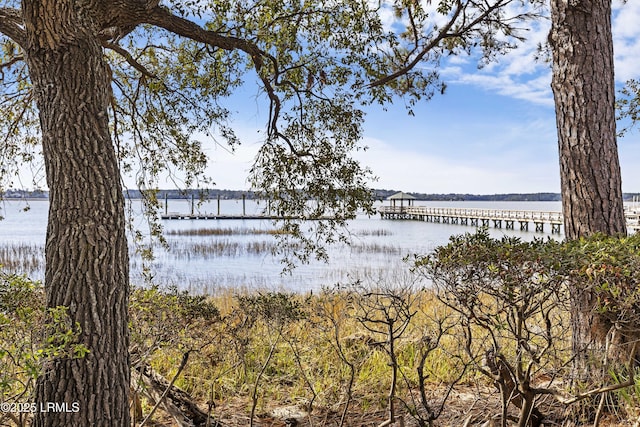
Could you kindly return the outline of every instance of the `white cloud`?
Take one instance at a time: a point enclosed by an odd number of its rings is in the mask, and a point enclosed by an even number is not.
[[[614,9],[612,23],[614,42],[615,64],[616,79],[620,82],[626,81],[632,78],[638,78],[640,67],[640,33],[640,2],[636,1],[630,1],[623,5],[617,5]]]
[[[402,149],[379,139],[365,137],[365,144],[371,148],[357,158],[372,168],[373,172],[381,178],[372,185],[377,188],[381,188],[430,193],[475,193],[480,194],[518,192],[559,191],[559,173],[552,165],[546,169],[540,169],[540,163],[516,159],[522,156],[519,152],[503,152],[495,156],[489,155],[498,149],[494,147],[484,155],[476,156],[476,160],[459,158],[454,155],[446,158],[427,154],[427,150],[419,151]]]
[[[550,106],[554,104],[550,87],[551,75],[549,64],[537,59],[539,55],[539,46],[545,43],[550,26],[548,19],[544,19],[529,23],[526,30],[520,32],[527,39],[520,43],[517,48],[498,58],[494,61],[478,69],[479,54],[469,57],[462,56],[449,58],[440,73],[446,81],[453,83],[472,85],[492,93],[528,101],[539,105]]]
[[[205,151],[209,159],[209,163],[207,169],[207,174],[214,180],[216,188],[227,189],[249,189],[249,184],[247,181],[250,169],[264,138],[259,129],[248,127],[233,127],[236,133],[242,142],[232,153],[226,145],[218,144],[211,142],[208,143]]]
[[[517,99],[529,101],[535,104],[549,106],[553,106],[553,100],[550,87],[550,82],[551,78],[549,74],[543,74],[535,77],[529,80],[522,80],[518,81],[515,76],[505,72],[501,72],[494,74],[479,73],[475,74],[464,73],[460,74],[455,78],[455,82],[461,84],[468,84],[480,87],[487,91]]]
[[[529,101],[536,104],[550,106],[554,104],[550,87],[551,73],[549,64],[537,61],[538,46],[545,43],[551,25],[547,18],[533,24],[525,33],[527,40],[514,50],[481,69],[471,66],[472,58],[462,56],[450,59],[441,70],[442,75],[448,82],[473,85],[493,93]],[[612,21],[614,42],[616,81],[622,83],[632,78],[640,78],[640,15],[640,1],[628,2],[623,5],[618,4],[614,7]]]
[[[612,5],[613,13],[612,22],[614,31],[618,37],[635,38],[640,34],[640,28],[637,23],[640,19],[640,3],[636,1],[629,1],[623,5],[619,2],[614,2],[613,7]]]

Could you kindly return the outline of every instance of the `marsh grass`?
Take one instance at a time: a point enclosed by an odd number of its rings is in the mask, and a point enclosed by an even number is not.
[[[247,417],[266,417],[272,407],[296,404],[327,414],[348,414],[346,424],[339,416],[318,425],[379,425],[385,409],[391,384],[389,340],[384,335],[366,328],[362,319],[362,300],[379,293],[403,299],[412,315],[408,326],[393,347],[399,375],[395,392],[398,405],[407,414],[417,414],[420,408],[417,390],[423,380],[436,397],[451,384],[465,388],[472,397],[453,410],[445,425],[462,425],[476,403],[498,398],[490,377],[479,374],[488,350],[500,348],[505,359],[513,359],[519,355],[516,345],[525,341],[532,346],[544,344],[539,335],[513,336],[502,321],[491,328],[470,321],[483,309],[488,314],[481,317],[499,320],[499,315],[513,312],[511,306],[503,308],[505,299],[486,294],[486,286],[481,287],[484,293],[471,300],[468,287],[459,291],[462,301],[472,301],[474,311],[465,317],[460,303],[454,304],[420,282],[403,285],[403,275],[389,270],[384,278],[373,274],[355,283],[323,289],[305,294],[268,290],[219,288],[210,295],[194,295],[173,289],[135,288],[131,294],[130,317],[132,359],[144,361],[166,378],[173,378],[185,353],[191,354],[188,364],[175,383],[201,402],[214,401],[217,406],[216,416],[224,420],[233,411],[243,413],[243,422],[228,425],[247,425]],[[558,304],[558,314],[547,318],[552,324],[547,333],[558,344],[557,351],[541,353],[531,383],[545,377],[554,379],[554,386],[569,392],[570,328],[561,326],[569,323],[569,309]],[[38,259],[42,254],[42,247],[25,245],[10,249],[6,243],[0,256]],[[0,327],[0,349],[19,345],[31,335],[26,327],[7,338],[1,334],[9,329]],[[249,250],[246,244],[257,243],[255,254],[267,250],[269,242],[232,242],[226,239],[218,243],[236,248],[225,256],[232,257]],[[210,242],[182,242],[185,257],[229,249],[209,249]],[[640,387],[626,389],[619,402],[626,402],[626,414],[636,414]],[[379,310],[367,312],[369,322],[388,322],[389,311],[382,305]],[[15,389],[5,389],[0,401],[17,396]],[[465,267],[470,254],[466,250],[461,258]],[[532,316],[533,323],[542,324],[546,319]],[[423,357],[425,370],[422,375],[417,370]],[[475,420],[485,420],[487,413],[480,413]],[[0,317],[11,310],[0,307]],[[482,265],[480,271],[496,269]],[[382,249],[367,246],[368,252]],[[467,274],[474,282],[478,275]],[[13,298],[17,292],[5,292]],[[556,425],[569,425],[561,420]],[[385,289],[383,283],[393,283]]]
[[[270,287],[269,279],[260,276],[260,267],[250,271],[238,270],[220,278],[220,272],[216,270],[214,279],[207,277],[206,266],[202,261],[232,259],[238,262],[247,257],[254,258],[250,263],[255,263],[255,259],[272,257],[276,262],[281,258],[282,247],[276,238],[283,230],[239,227],[220,227],[166,231],[168,247],[156,246],[153,250],[155,260],[142,259],[140,249],[131,244],[129,248],[131,279],[133,283],[147,283],[151,271],[152,282],[162,286],[177,285],[184,289],[189,289],[198,294],[216,292],[220,288],[232,287],[254,289]],[[387,263],[376,258],[392,256],[398,259],[405,255],[400,247],[369,239],[370,236],[385,236],[393,234],[386,229],[354,230],[352,244],[333,247],[334,259],[372,255],[372,261],[358,267],[356,272],[352,267],[324,268],[321,274],[326,281],[312,285],[319,286],[342,280],[354,274],[363,274],[372,266],[386,269]],[[45,260],[44,245],[35,243],[8,242],[0,242],[0,264],[6,271],[40,279],[44,278]],[[302,249],[294,243],[290,251],[297,251]],[[195,268],[190,268],[190,262],[198,264]],[[298,286],[294,282],[291,287]]]
[[[287,230],[279,229],[271,229],[249,228],[242,227],[226,228],[219,227],[217,228],[202,228],[179,230],[170,230],[165,232],[166,235],[171,236],[221,236],[254,235],[273,235],[288,234]],[[386,229],[374,229],[372,230],[359,230],[352,233],[357,236],[389,236],[394,234]]]
[[[372,229],[370,230],[358,230],[354,232],[355,235],[360,236],[373,236],[378,237],[391,236],[395,233],[387,229]]]
[[[41,270],[44,266],[44,248],[42,245],[18,243],[5,243],[0,246],[0,265],[6,270],[12,272],[18,272],[30,275]]]
[[[269,240],[245,241],[238,241],[230,239],[212,239],[205,241],[194,241],[172,240],[168,242],[168,249],[166,253],[174,260],[209,259],[216,257],[226,257],[235,258],[247,256],[263,256],[277,253],[279,249],[278,242]],[[404,255],[404,251],[397,246],[374,243],[358,243],[347,246],[344,250],[352,254],[371,254]],[[294,247],[293,250],[299,249],[299,247]]]
[[[236,227],[234,228],[202,228],[179,230],[172,230],[166,231],[166,235],[171,236],[215,236],[250,235],[272,235],[287,234],[286,230],[276,229],[264,229],[252,228]]]

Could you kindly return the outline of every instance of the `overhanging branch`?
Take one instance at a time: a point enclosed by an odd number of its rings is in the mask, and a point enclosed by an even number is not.
[[[19,10],[11,8],[0,8],[0,32],[10,38],[24,50],[26,45],[26,34],[23,27],[23,22],[21,14]]]
[[[416,67],[419,62],[432,50],[439,45],[440,42],[451,36],[448,32],[453,26],[457,20],[460,13],[464,8],[460,0],[456,1],[456,9],[453,15],[444,27],[439,31],[438,35],[431,40],[415,57],[414,59],[405,66],[393,73],[377,80],[369,84],[369,87],[375,87],[384,85],[406,74]],[[416,38],[416,45],[418,42]]]
[[[103,47],[110,49],[122,56],[132,67],[138,71],[144,76],[151,78],[156,78],[156,76],[148,70],[141,64],[125,49],[120,46],[116,43],[109,42],[107,41],[103,41],[102,44]]]
[[[224,36],[216,32],[206,30],[193,22],[173,14],[167,9],[160,7],[156,7],[145,17],[144,23],[154,25],[165,29],[175,34],[192,39],[192,40],[208,44],[226,50],[241,50],[253,56],[259,57],[268,56],[268,54],[259,49],[254,43],[246,40],[230,36]]]
[[[0,73],[5,68],[11,67],[13,65],[24,60],[24,57],[20,55],[12,58],[8,61],[4,63],[0,63]]]
[[[277,136],[288,142],[286,138],[278,132],[277,122],[281,109],[281,100],[277,95],[274,86],[280,84],[278,80],[281,74],[277,59],[251,41],[235,37],[222,35],[216,32],[206,30],[193,22],[173,14],[167,9],[160,7],[155,7],[144,18],[144,23],[157,26],[180,36],[185,37],[197,42],[203,43],[229,51],[239,50],[249,55],[254,64],[256,72],[262,83],[271,103],[268,134],[269,137]],[[270,75],[264,70],[266,60],[272,68]],[[289,143],[290,147],[294,147]]]
[[[382,86],[407,74],[416,67],[423,58],[443,41],[448,39],[462,37],[475,30],[480,24],[488,19],[495,11],[504,7],[511,3],[511,0],[497,0],[492,4],[486,1],[484,10],[470,22],[466,23],[466,10],[469,6],[469,3],[465,3],[461,0],[456,0],[455,9],[448,21],[438,32],[436,36],[423,47],[416,55],[413,59],[393,73],[378,79],[368,85],[372,88]],[[461,24],[457,30],[452,32],[452,29],[459,19],[462,19]],[[413,30],[415,35],[416,29],[412,19],[411,21]],[[411,53],[417,52],[415,47]],[[405,59],[408,61],[410,56]],[[416,47],[418,42],[416,41]]]

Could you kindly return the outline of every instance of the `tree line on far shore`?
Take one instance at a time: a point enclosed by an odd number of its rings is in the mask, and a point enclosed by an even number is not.
[[[407,192],[418,201],[561,201],[561,194],[552,192],[522,193],[482,194],[456,193],[429,193]],[[238,200],[244,198],[251,200],[260,198],[256,192],[243,190],[211,189],[206,190],[198,189],[167,189],[158,191],[157,198],[162,199],[184,199],[192,196],[198,198],[202,196],[206,199],[213,199],[217,198],[231,200]],[[4,199],[37,198],[48,199],[48,192],[41,190],[7,190],[0,197]],[[376,200],[383,200],[398,192],[397,190],[375,189],[373,193]],[[142,198],[141,190],[130,189],[125,192],[127,198],[136,199]],[[628,202],[636,197],[640,197],[640,193],[623,193],[623,199]]]

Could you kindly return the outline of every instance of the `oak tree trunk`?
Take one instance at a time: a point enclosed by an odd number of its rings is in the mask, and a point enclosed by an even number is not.
[[[562,203],[566,238],[570,240],[600,232],[610,235],[627,233],[623,205],[620,170],[616,139],[613,46],[611,27],[611,0],[551,0],[552,27],[549,38],[553,54],[553,67],[552,86],[555,102],[560,160]],[[587,350],[596,350],[595,336],[603,332],[591,330],[594,323],[593,305],[596,300],[591,293],[573,289],[572,317],[574,354],[585,363],[577,363],[586,372]]]
[[[23,1],[25,26],[29,39],[27,59],[34,92],[39,110],[50,205],[47,231],[45,285],[48,307],[67,306],[71,321],[80,323],[80,341],[90,351],[83,359],[57,358],[46,365],[36,385],[37,410],[33,426],[129,426],[128,400],[130,372],[128,350],[128,256],[125,232],[124,204],[117,159],[109,132],[108,111],[111,76],[93,26],[94,18],[75,1]]]

